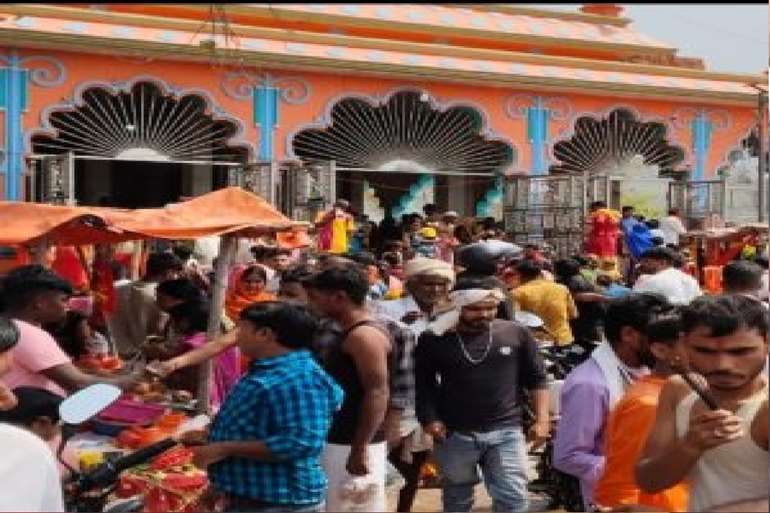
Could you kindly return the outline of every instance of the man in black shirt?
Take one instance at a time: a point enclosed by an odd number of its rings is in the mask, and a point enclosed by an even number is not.
[[[515,322],[495,319],[499,303],[504,299],[497,289],[471,288],[479,284],[459,284],[449,297],[461,313],[457,326],[441,335],[427,332],[421,336],[416,351],[417,415],[426,432],[434,438],[436,455],[443,473],[443,511],[470,511],[473,505],[473,488],[479,481],[477,467],[481,467],[487,489],[493,500],[493,511],[527,511],[526,443],[521,427],[520,388],[534,391],[536,422],[529,434],[536,444],[542,444],[548,436],[549,424],[546,376],[535,339],[524,326]]]

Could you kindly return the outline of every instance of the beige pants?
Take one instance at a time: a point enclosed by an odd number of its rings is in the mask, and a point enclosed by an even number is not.
[[[322,454],[321,461],[328,480],[328,488],[326,506],[326,511],[333,512],[385,512],[387,507],[386,503],[385,484],[387,456],[387,442],[368,445],[368,458],[369,470],[377,484],[377,490],[367,502],[353,504],[341,497],[342,486],[348,481],[354,477],[346,471],[346,466],[350,451],[350,445],[327,444]]]

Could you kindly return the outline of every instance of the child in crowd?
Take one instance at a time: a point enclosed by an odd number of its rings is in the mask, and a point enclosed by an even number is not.
[[[414,249],[416,256],[435,259],[438,258],[438,233],[437,229],[431,226],[426,226],[420,230],[415,242]]]
[[[64,398],[47,390],[34,387],[18,387],[12,390],[18,402],[15,407],[9,410],[0,410],[0,422],[9,423],[30,431],[46,442],[51,442],[60,434],[59,415],[59,406]]]

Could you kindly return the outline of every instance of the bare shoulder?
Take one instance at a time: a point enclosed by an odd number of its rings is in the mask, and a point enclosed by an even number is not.
[[[347,353],[355,352],[359,348],[365,348],[371,350],[376,350],[383,347],[388,352],[391,347],[390,339],[386,333],[384,327],[381,328],[372,326],[364,325],[357,328],[350,332],[343,343],[343,347]]]
[[[661,391],[660,400],[659,404],[666,404],[670,407],[673,407],[691,393],[690,387],[682,377],[678,375],[674,375],[669,377]]]

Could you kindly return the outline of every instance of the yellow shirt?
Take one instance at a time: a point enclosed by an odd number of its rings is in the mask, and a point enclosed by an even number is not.
[[[330,253],[339,254],[347,253],[349,249],[349,239],[348,241],[349,232],[355,232],[355,225],[352,217],[344,216],[346,217],[338,217],[333,220],[332,227],[332,237]]]
[[[543,321],[545,327],[554,337],[557,345],[565,345],[573,342],[574,338],[568,320],[576,318],[578,314],[577,309],[569,289],[563,285],[540,278],[526,283],[514,289],[512,293],[517,309],[530,312],[540,317]]]
[[[354,219],[348,215],[335,217],[331,223],[331,243],[328,252],[335,254],[343,254],[349,252],[349,233],[355,232],[356,229]],[[322,219],[326,216],[327,212],[319,212],[316,218],[315,222],[320,223]]]

